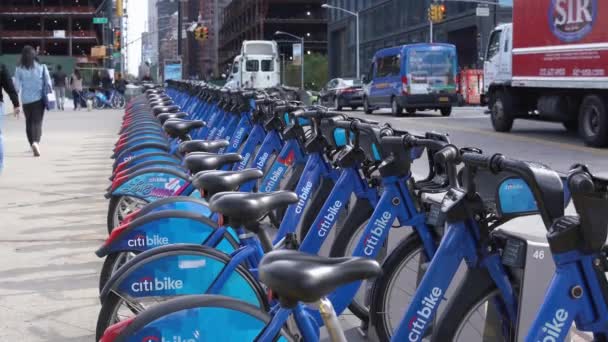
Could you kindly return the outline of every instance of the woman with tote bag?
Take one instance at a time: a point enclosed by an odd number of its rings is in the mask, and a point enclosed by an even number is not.
[[[21,96],[22,107],[26,120],[26,132],[28,141],[35,157],[40,156],[40,148],[39,144],[42,136],[42,125],[44,112],[48,107],[48,95],[51,91],[52,87],[47,66],[38,62],[34,48],[30,46],[25,46],[22,52],[19,64],[16,69],[15,74],[16,83]]]

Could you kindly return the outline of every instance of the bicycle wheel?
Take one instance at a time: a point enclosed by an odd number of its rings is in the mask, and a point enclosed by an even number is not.
[[[483,341],[492,342],[507,342],[516,340],[514,324],[500,314],[503,303],[500,291],[496,288],[495,284],[485,269],[469,269],[466,280],[460,284],[456,294],[466,293],[466,295],[453,295],[437,324],[433,340],[447,340],[465,342],[479,342]]]
[[[108,233],[111,233],[114,228],[120,226],[125,217],[134,212],[144,207],[148,202],[144,200],[134,197],[128,196],[112,196],[110,200],[109,205],[107,216],[107,227]]]
[[[384,262],[382,275],[376,279],[371,291],[370,309],[370,319],[380,341],[389,341],[396,330],[415,293],[423,274],[421,267],[427,260],[422,243],[418,235],[414,233],[409,235],[406,239],[402,240],[396,248],[392,251]]]
[[[228,297],[216,295],[195,295],[177,298],[160,304],[139,314],[113,341],[117,342],[158,340],[175,341],[175,336],[179,336],[182,341],[196,337],[196,341],[215,341],[230,342],[255,341],[257,337],[270,322],[271,318],[267,313],[249,304]],[[289,334],[284,328],[274,340],[279,342],[298,341],[295,337]]]
[[[112,107],[115,109],[122,109],[125,107],[126,103],[126,101],[123,95],[119,93],[115,93],[112,99]]]
[[[139,253],[135,252],[121,252],[117,253],[112,253],[108,255],[105,259],[101,269],[98,287],[99,287],[99,292],[101,292],[108,281],[111,278],[112,274],[129,261],[135,257]]]
[[[104,103],[99,97],[95,96],[93,99],[93,107],[96,109],[103,109],[105,105]]]
[[[98,316],[96,331],[98,341],[109,326],[130,318],[142,312],[152,306],[184,295],[205,293],[208,289],[218,278],[223,267],[212,267],[202,274],[188,273],[192,278],[186,278],[185,292],[178,293],[174,292],[170,295],[136,295],[132,292],[125,290],[117,283],[113,284],[116,288],[107,294],[102,303],[102,307]],[[260,284],[244,266],[238,265],[218,294],[245,301],[264,310],[269,310],[267,296]],[[207,261],[207,265],[226,265],[231,261],[229,256],[214,249],[209,248],[198,252],[194,252],[188,249],[183,251],[174,250],[165,255],[155,255],[152,260],[148,259],[149,255],[141,254],[137,259],[141,262],[131,263],[131,271],[137,272],[136,264],[145,267],[146,259],[153,263],[162,260],[166,263],[175,258],[177,254],[181,256],[194,257]]]
[[[336,226],[338,234],[332,245],[330,252],[330,257],[337,257],[352,256],[364,232],[370,217],[374,210],[367,201],[357,201],[341,226]],[[367,322],[369,319],[368,290],[374,280],[364,280],[361,285],[355,297],[349,306],[349,310],[361,320]]]

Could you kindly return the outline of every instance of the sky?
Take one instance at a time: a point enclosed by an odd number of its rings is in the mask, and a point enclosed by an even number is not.
[[[147,31],[147,27],[146,27],[148,15],[148,0],[128,0],[127,6],[128,20],[128,24],[127,41],[132,43],[127,46],[128,66],[128,70],[130,74],[137,75],[141,57],[141,34]]]

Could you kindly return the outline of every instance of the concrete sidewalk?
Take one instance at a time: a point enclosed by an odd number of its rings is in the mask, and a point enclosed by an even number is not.
[[[25,137],[24,118],[17,119],[5,115],[2,128],[5,152],[4,170],[0,177],[0,305],[0,341],[92,341],[99,307],[97,284],[102,260],[94,256],[94,250],[105,240],[107,203],[103,196],[111,170],[111,152],[121,120],[122,111],[115,110],[48,112],[45,116],[40,158],[33,158]]]

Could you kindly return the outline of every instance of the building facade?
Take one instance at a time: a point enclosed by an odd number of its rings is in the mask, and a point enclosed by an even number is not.
[[[74,56],[83,61],[89,61],[92,47],[102,44],[111,39],[112,11],[112,1],[94,0],[41,0],[35,1],[1,0],[0,5],[0,54],[19,54],[25,45],[30,45],[36,48],[41,55],[58,56]],[[93,24],[93,17],[104,17],[108,19],[108,24]],[[99,7],[100,11],[96,12]]]
[[[360,66],[362,76],[368,70],[372,57],[377,50],[387,47],[411,43],[429,42],[430,34],[430,26],[428,20],[428,8],[433,0],[329,0],[331,5],[359,13],[360,27]],[[512,21],[512,0],[498,0],[499,6],[489,6],[490,16],[476,16],[477,4],[461,2],[445,2],[447,16],[444,22],[433,25],[433,41],[454,44],[457,48],[460,67],[481,67],[483,54],[492,29],[498,24]],[[356,75],[356,55],[355,17],[341,11],[330,9],[328,14],[329,68],[331,77],[351,77]]]
[[[160,75],[163,75],[163,66],[166,61],[178,59],[177,33],[178,23],[178,1],[172,0],[157,0],[155,5],[156,9],[156,25],[154,29],[158,34],[158,65]]]
[[[326,0],[233,0],[223,11],[219,33],[219,68],[224,71],[232,62],[233,58],[240,53],[241,45],[244,40],[277,40],[281,54],[288,58],[292,55],[292,44],[300,42],[286,35],[274,36],[276,31],[288,32],[299,37],[304,37],[304,47],[307,52],[327,53],[327,13],[321,6]]]

